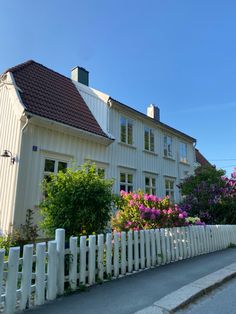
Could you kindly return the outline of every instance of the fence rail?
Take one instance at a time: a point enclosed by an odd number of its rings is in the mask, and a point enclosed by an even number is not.
[[[61,229],[56,229],[55,240],[47,243],[38,243],[35,248],[32,244],[24,245],[22,258],[20,255],[20,247],[10,248],[8,259],[6,262],[4,249],[0,249],[0,281],[1,309],[4,313],[11,314],[17,310],[21,310],[36,305],[41,305],[47,300],[54,300],[58,295],[62,295],[66,288],[73,290],[107,280],[113,279],[153,267],[223,249],[236,244],[236,225],[211,225],[207,226],[195,226],[149,230],[123,232],[103,235],[104,234],[76,237],[71,237],[69,241],[69,248],[65,249],[65,231]]]

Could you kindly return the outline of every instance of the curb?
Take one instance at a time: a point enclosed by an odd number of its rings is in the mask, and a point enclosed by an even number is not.
[[[219,286],[225,282],[235,277],[236,277],[236,262],[228,266],[221,269],[215,272],[201,278],[169,294],[157,301],[152,304],[152,305],[134,313],[135,314],[163,314],[173,313],[177,310],[185,306],[194,300],[210,291]]]

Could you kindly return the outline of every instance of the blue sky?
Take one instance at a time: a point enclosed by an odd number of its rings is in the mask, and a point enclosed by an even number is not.
[[[69,77],[71,67],[78,65],[85,67],[90,73],[90,85],[109,94],[114,98],[145,113],[148,104],[153,103],[160,107],[162,121],[196,138],[198,142],[197,146],[204,155],[218,167],[223,167],[230,173],[236,163],[235,125],[236,111],[236,1],[232,0],[152,0],[141,1],[133,0],[101,0],[97,1],[85,0],[42,0],[38,1],[26,0],[2,1],[0,13],[0,72],[10,67],[29,59],[33,59]]]

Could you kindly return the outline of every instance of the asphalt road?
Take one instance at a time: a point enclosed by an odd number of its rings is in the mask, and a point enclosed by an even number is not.
[[[130,314],[149,306],[156,301],[168,294],[180,288],[185,285],[232,263],[236,262],[236,249],[228,249],[173,263],[145,271],[129,276],[91,287],[85,292],[80,292],[64,297],[59,298],[55,301],[33,309],[25,311],[26,313],[39,314],[72,314],[76,313],[81,314]],[[200,312],[204,314],[207,312]]]
[[[234,279],[226,283],[210,293],[203,297],[197,300],[193,303],[187,307],[175,313],[177,314],[236,314],[236,279]]]

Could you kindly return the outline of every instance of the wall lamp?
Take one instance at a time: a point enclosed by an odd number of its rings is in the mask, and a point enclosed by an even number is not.
[[[3,154],[0,155],[2,157],[6,157],[11,158],[10,161],[11,159],[11,164],[14,164],[16,160],[15,156],[14,158],[13,156],[11,152],[12,151],[6,150],[4,150]]]

